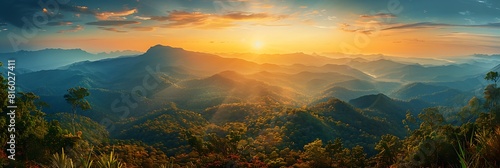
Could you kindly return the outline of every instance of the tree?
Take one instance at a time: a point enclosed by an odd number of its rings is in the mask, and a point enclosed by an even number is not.
[[[343,145],[343,144],[340,138],[337,138],[333,141],[335,142],[329,141],[325,147],[326,151],[331,159],[330,160],[330,165],[340,165],[337,163],[341,162],[343,153],[342,153],[344,148]]]
[[[435,107],[431,107],[433,108],[427,108],[423,110],[423,113],[419,114],[418,117],[422,122],[420,127],[422,128],[424,127],[428,127],[429,130],[433,130],[442,125],[445,121],[445,120],[442,114],[440,114],[439,109]]]
[[[90,94],[86,88],[80,87],[74,87],[76,88],[72,88],[68,89],[68,94],[65,94],[64,97],[67,102],[72,106],[73,116],[72,123],[73,127],[73,131],[76,135],[75,125],[74,121],[76,117],[76,112],[78,107],[79,108],[84,111],[87,110],[91,109],[91,105],[89,103],[85,98],[86,97],[90,95]]]
[[[486,80],[490,80],[494,82],[496,86],[497,81],[500,79],[499,73],[498,75],[498,72],[491,71],[487,73],[485,77]]]
[[[380,141],[376,144],[375,149],[379,151],[381,151],[376,155],[377,163],[377,167],[388,167],[394,164],[397,160],[397,156],[399,152],[402,147],[402,143],[399,138],[393,135],[388,134],[382,136]]]
[[[367,165],[367,157],[366,159],[367,154],[364,152],[364,148],[361,146],[357,145],[351,149],[350,152],[349,163],[350,163],[349,167],[366,167]]]
[[[327,154],[326,150],[323,146],[322,140],[318,139],[316,139],[316,140],[304,146],[304,154],[303,158],[309,161],[310,161],[310,165],[313,167],[327,167],[328,163],[327,162]]]

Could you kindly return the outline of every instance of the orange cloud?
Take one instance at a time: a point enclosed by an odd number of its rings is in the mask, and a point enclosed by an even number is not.
[[[232,12],[234,13],[229,13],[221,16],[219,17],[226,19],[238,20],[242,20],[265,19],[276,19],[278,20],[286,17],[285,15],[275,16],[265,13],[250,13],[236,12]]]
[[[274,8],[274,5],[268,4],[263,4],[261,5],[256,5],[251,7],[253,8],[268,9],[270,9]]]
[[[122,20],[126,19],[123,17],[137,13],[137,9],[130,9],[132,10],[127,10],[112,12],[99,12],[95,13],[96,18],[99,20]]]
[[[85,23],[88,25],[105,26],[122,26],[132,24],[138,24],[141,22],[133,21],[128,21],[114,20],[111,20],[107,21],[100,21]]]
[[[62,26],[71,25],[74,23],[67,21],[61,21],[57,22],[49,22],[48,21],[47,26]]]
[[[287,17],[286,15],[274,15],[267,13],[261,13],[239,12],[233,12],[220,15],[203,13],[199,12],[171,11],[168,16],[155,16],[151,17],[150,16],[151,20],[164,21],[169,21],[169,23],[165,25],[165,27],[176,28],[184,28],[188,27],[205,29],[235,27],[236,26],[236,22],[247,21],[263,22],[264,21],[274,21],[283,19]]]
[[[136,27],[131,27],[129,28],[137,31],[152,31],[156,30],[157,27],[146,27],[134,26]]]
[[[117,30],[119,29],[114,28],[102,27],[98,27],[99,29],[109,31],[120,33],[123,33],[128,31]]]

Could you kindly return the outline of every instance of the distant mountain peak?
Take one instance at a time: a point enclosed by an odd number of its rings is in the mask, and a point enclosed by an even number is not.
[[[54,48],[45,48],[47,49],[35,50],[20,50],[14,53],[28,53],[45,52],[56,52],[60,51],[67,52],[76,52],[90,54],[90,53],[79,48],[70,49]]]
[[[227,71],[223,71],[217,74],[214,75],[219,75],[223,77],[235,79],[246,79],[246,77],[243,77],[245,76],[237,72],[229,70],[225,70]]]
[[[349,101],[349,103],[350,103],[357,107],[362,108],[379,107],[389,105],[393,105],[395,101],[395,100],[385,95],[386,94],[378,93],[380,94],[376,94],[366,95]]]
[[[177,48],[169,46],[166,46],[159,44],[156,45],[151,47],[146,51],[146,53],[153,54],[165,53],[179,51],[185,51],[185,50],[181,48]]]

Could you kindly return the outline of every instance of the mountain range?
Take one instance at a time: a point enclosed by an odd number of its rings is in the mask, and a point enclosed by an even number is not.
[[[409,62],[402,62],[385,57],[381,59],[343,58],[332,58],[301,53],[266,55],[254,55],[254,60],[197,52],[167,46],[155,45],[142,54],[125,56],[100,56],[80,50],[64,50],[54,49],[28,52],[22,51],[5,55],[0,55],[2,59],[13,55],[18,61],[18,68],[24,72],[17,75],[19,91],[35,93],[51,106],[43,110],[51,115],[70,111],[71,107],[63,98],[69,88],[81,86],[89,89],[91,95],[87,98],[93,109],[77,113],[98,123],[108,118],[112,123],[112,127],[106,127],[110,137],[120,139],[134,139],[150,144],[169,143],[164,147],[165,151],[174,152],[176,148],[188,144],[177,138],[187,132],[218,132],[209,125],[222,126],[233,123],[246,123],[250,129],[272,129],[276,127],[283,128],[281,132],[265,132],[253,131],[252,137],[279,135],[279,143],[299,148],[312,141],[314,137],[330,140],[340,137],[351,140],[348,144],[352,146],[356,144],[370,147],[377,141],[377,137],[389,133],[402,137],[406,134],[402,122],[407,111],[417,115],[424,108],[436,106],[453,107],[465,105],[471,97],[479,94],[480,80],[484,74],[495,67],[483,67],[484,62],[462,60],[457,64],[425,65]],[[27,61],[39,57],[46,61]],[[500,63],[500,59],[490,59],[495,62]],[[59,61],[50,61],[46,58],[52,58]],[[263,116],[269,119],[263,120]]]

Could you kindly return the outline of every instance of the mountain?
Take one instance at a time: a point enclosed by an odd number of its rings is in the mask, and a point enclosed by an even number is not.
[[[380,60],[371,61],[365,62],[367,61],[358,62],[360,61],[352,61],[347,64],[348,65],[364,72],[364,73],[371,74],[369,75],[377,78],[381,76],[385,76],[386,74],[391,73],[407,65],[408,64],[404,64],[389,60],[383,59],[378,59]]]
[[[93,74],[83,72],[75,70],[63,70],[57,69],[55,70],[44,70],[28,73],[18,75],[17,81],[18,87],[21,91],[31,92],[35,92],[39,95],[51,95],[64,93],[68,89],[75,86],[80,86],[88,88],[98,87],[104,85],[99,81],[100,77]]]
[[[116,124],[116,129],[113,137],[119,139],[137,140],[152,145],[156,144],[156,145],[160,144],[162,150],[166,151],[169,154],[174,154],[180,151],[183,151],[182,147],[188,145],[188,142],[183,139],[183,135],[188,131],[197,132],[204,131],[199,129],[204,129],[208,123],[203,117],[197,113],[190,111],[171,108],[165,108],[156,110],[137,118],[133,118],[133,120],[127,120]]]
[[[278,69],[270,69],[262,72],[251,74],[246,76],[250,78],[259,80],[275,85],[285,87],[289,87],[298,90],[305,94],[312,95],[325,89],[327,86],[335,83],[358,79],[373,80],[370,76],[356,69],[350,67],[346,65],[339,65],[329,64],[319,67],[296,64],[291,66],[283,66]]]
[[[393,71],[380,77],[390,79],[399,79],[402,81],[408,81],[413,82],[420,81],[435,81],[433,82],[444,81],[442,82],[460,80],[468,77],[483,73],[487,69],[479,66],[467,64],[448,65],[434,66],[424,66],[416,64],[414,65],[408,65],[398,68]],[[468,69],[465,72],[464,69]]]
[[[372,80],[373,78],[373,77],[355,68],[353,68],[347,65],[328,64],[325,65],[320,67],[319,66],[319,70],[325,72],[325,71],[330,72],[335,72],[343,74],[354,77],[358,79],[367,80]]]
[[[359,97],[355,99],[350,100],[349,103],[356,107],[363,109],[367,109],[376,110],[382,113],[387,117],[392,116],[396,116],[400,119],[404,118],[405,113],[409,110],[415,113],[419,113],[423,108],[430,107],[432,104],[419,100],[404,101],[393,99],[383,94],[373,94]]]
[[[403,127],[396,127],[391,123],[395,123],[395,121],[381,120],[371,116],[366,115],[364,111],[338,99],[333,98],[329,100],[315,105],[309,108],[321,119],[316,125],[324,123],[334,130],[333,132],[339,135],[336,136],[345,139],[349,139],[350,143],[359,144],[363,146],[370,146],[369,144],[377,139],[372,137],[382,135],[389,131],[394,135],[402,136],[406,133]],[[316,132],[316,129],[311,129],[312,132]],[[372,153],[374,151],[368,151],[368,153]]]
[[[414,115],[419,114],[423,109],[428,107],[432,107],[432,104],[419,100],[404,101],[393,99],[383,94],[374,94],[360,97],[349,101],[352,105],[363,110],[365,115],[379,119],[388,123],[395,128],[403,128],[404,126],[401,121],[406,118],[406,112],[409,111]],[[405,130],[397,129],[393,131],[397,134],[394,135],[402,136],[405,135]]]
[[[196,79],[180,82],[175,85],[180,87],[168,87],[160,91],[155,94],[155,99],[163,99],[167,101],[172,101],[176,103],[181,107],[193,110],[200,110],[220,104],[227,103],[263,103],[296,105],[306,97],[292,90],[270,85],[260,81],[253,79],[246,78],[244,75],[231,71],[225,71],[206,78]]]
[[[325,90],[318,96],[320,98],[314,102],[321,102],[330,98],[334,97],[344,101],[348,101],[350,100],[364,95],[380,93],[378,91],[374,90],[353,90],[338,86],[334,86]]]
[[[424,81],[431,82],[445,82],[461,80],[465,79],[478,74],[481,74],[488,69],[481,63],[472,63],[450,64],[451,63],[434,65],[422,65],[418,63],[404,62],[395,61],[387,59],[381,59],[373,61],[352,61],[347,64],[348,65],[378,79],[392,80],[404,82],[420,82]],[[465,72],[464,69],[468,69]]]
[[[92,54],[87,52],[80,49],[43,49],[45,50],[31,51],[21,51],[9,53],[0,53],[0,61],[6,63],[8,59],[14,58],[16,61],[16,68],[21,69],[26,69],[31,71],[48,70],[54,69],[74,63],[82,61],[93,61],[101,59],[112,58],[120,56],[135,55],[139,54],[138,52],[130,51],[119,51],[110,53],[106,53]]]
[[[499,72],[500,72],[500,64],[497,65],[490,70],[490,71]]]
[[[87,117],[82,116],[78,115],[75,118],[75,125],[70,124],[72,123],[73,115],[69,113],[57,113],[46,116],[47,121],[57,121],[63,130],[73,133],[73,125],[76,130],[82,131],[82,138],[88,141],[94,145],[98,145],[109,141],[109,133],[104,126]]]
[[[405,100],[408,100],[414,98],[418,98],[418,97],[431,94],[449,89],[448,87],[443,86],[439,86],[427,84],[426,83],[414,82],[416,83],[411,83],[403,86],[397,90],[392,94],[393,97]]]
[[[290,65],[299,64],[310,66],[322,66],[326,64],[344,64],[350,61],[350,58],[333,58],[317,55],[311,55],[299,52],[300,53],[277,54],[263,54],[241,53],[221,53],[222,56],[227,57],[234,58],[238,58],[257,63],[262,64]]]
[[[453,107],[454,106],[463,106],[467,104],[468,100],[472,97],[474,97],[474,94],[470,92],[465,92],[455,89],[449,89],[445,90],[426,95],[420,97],[421,100],[425,100],[427,102],[438,105],[444,105]]]
[[[436,105],[457,106],[455,105],[461,106],[465,105],[470,98],[475,95],[471,92],[467,92],[455,89],[449,88],[449,87],[430,84],[420,83],[412,83],[404,86],[399,89],[392,94],[394,97],[405,100],[415,99],[419,99],[432,104]]]

